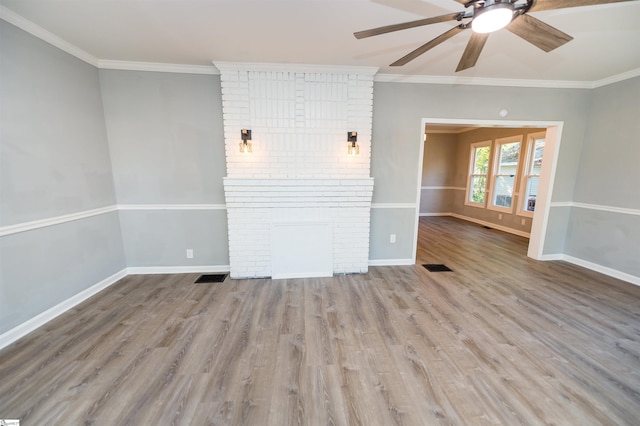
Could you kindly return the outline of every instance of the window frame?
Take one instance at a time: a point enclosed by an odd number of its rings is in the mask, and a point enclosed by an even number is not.
[[[490,175],[491,165],[492,140],[487,140],[470,144],[470,148],[469,165],[467,173],[467,181],[465,195],[465,205],[475,207],[486,208],[488,196],[488,192],[487,181]],[[485,181],[484,202],[482,203],[473,202],[470,198],[472,193],[471,186],[474,176],[485,176]],[[487,147],[489,148],[489,156],[486,174],[479,174],[475,173],[476,148]]]
[[[528,181],[531,177],[536,176],[540,179],[541,174],[536,175],[534,174],[529,174],[531,162],[534,158],[535,142],[540,139],[545,139],[545,150],[546,148],[546,131],[540,131],[542,132],[531,133],[527,135],[526,148],[526,161],[523,165],[520,182],[519,194],[522,194],[522,199],[518,199],[518,207],[516,213],[519,216],[533,218],[535,211],[531,212],[524,209],[524,206],[527,201],[526,198],[526,190]],[[544,162],[545,155],[543,150],[542,162]]]
[[[502,213],[513,214],[515,210],[516,199],[519,205],[519,193],[515,191],[519,190],[520,179],[520,169],[521,163],[520,161],[523,143],[523,134],[494,139],[491,156],[490,178],[488,188],[488,195],[485,199],[487,210],[497,211]],[[493,204],[496,181],[499,176],[508,176],[499,173],[501,148],[504,144],[519,143],[520,147],[517,158],[515,171],[513,175],[514,180],[513,184],[511,206],[507,207],[497,206]]]

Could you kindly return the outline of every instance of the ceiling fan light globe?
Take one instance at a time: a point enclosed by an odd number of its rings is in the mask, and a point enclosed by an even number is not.
[[[479,33],[490,33],[503,28],[511,22],[513,18],[513,7],[509,4],[496,4],[480,10],[474,17],[471,23],[471,26],[474,32]]]

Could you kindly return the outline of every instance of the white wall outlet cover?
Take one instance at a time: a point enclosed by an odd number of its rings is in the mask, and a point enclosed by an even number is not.
[[[192,249],[187,249],[186,252],[186,257],[191,259],[192,258],[194,257],[194,253]]]

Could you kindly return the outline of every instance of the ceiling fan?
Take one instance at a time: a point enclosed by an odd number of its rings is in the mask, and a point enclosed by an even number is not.
[[[473,67],[476,63],[490,33],[504,28],[548,53],[573,39],[571,36],[531,16],[528,12],[629,1],[635,0],[454,0],[466,7],[464,11],[361,31],[354,33],[355,38],[359,39],[416,27],[448,21],[457,21],[462,22],[394,62],[389,66],[402,66],[464,30],[470,28],[473,32],[457,67],[456,72]]]

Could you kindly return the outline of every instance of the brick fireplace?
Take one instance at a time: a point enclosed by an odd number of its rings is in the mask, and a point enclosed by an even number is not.
[[[287,64],[258,64],[213,62],[221,74],[227,174],[224,183],[228,219],[231,278],[273,277],[280,278],[327,276],[337,273],[364,273],[368,268],[370,211],[374,180],[370,176],[370,156],[372,117],[373,76],[378,69],[359,67],[333,67]],[[252,153],[240,153],[241,129],[252,129]],[[347,155],[347,134],[350,130],[358,132],[359,155]]]

